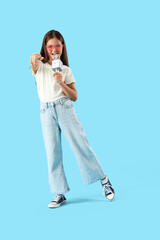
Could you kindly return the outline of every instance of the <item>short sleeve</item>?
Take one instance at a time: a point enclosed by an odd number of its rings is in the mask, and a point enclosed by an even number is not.
[[[68,84],[72,83],[76,83],[75,79],[72,72],[70,68],[69,68],[68,72],[65,78],[65,83]]]
[[[32,75],[36,77],[41,70],[42,66],[42,62],[41,61],[38,69],[36,73],[36,75],[33,70],[32,68]]]

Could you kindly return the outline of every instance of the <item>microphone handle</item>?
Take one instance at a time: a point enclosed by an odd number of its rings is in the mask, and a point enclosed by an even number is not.
[[[60,72],[58,68],[57,68],[55,72]],[[55,81],[57,82],[54,84],[59,85],[59,82]]]

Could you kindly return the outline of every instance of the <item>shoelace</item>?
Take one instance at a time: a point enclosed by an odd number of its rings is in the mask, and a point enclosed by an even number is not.
[[[52,200],[58,202],[61,197],[60,195],[56,195],[56,197]]]
[[[113,193],[110,187],[112,186],[107,184],[106,184],[102,187],[104,187],[107,193],[107,196],[109,193]]]

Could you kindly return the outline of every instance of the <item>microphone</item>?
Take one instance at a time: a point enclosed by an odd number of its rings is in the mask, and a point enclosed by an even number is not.
[[[59,54],[55,54],[54,60],[52,60],[52,70],[55,72],[61,72],[63,69],[63,64],[61,60],[60,59],[60,55]],[[59,84],[56,80],[56,84],[59,85]]]
[[[54,58],[54,60],[52,60],[52,70],[55,72],[61,72],[63,69],[63,64],[61,60],[60,59],[60,55],[58,54],[56,54]]]

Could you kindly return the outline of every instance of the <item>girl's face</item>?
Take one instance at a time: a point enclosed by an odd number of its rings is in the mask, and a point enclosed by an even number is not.
[[[50,60],[54,60],[54,58],[55,54],[59,54],[61,57],[63,49],[63,45],[60,40],[55,37],[51,39],[47,42],[46,46],[45,46],[50,59]]]

